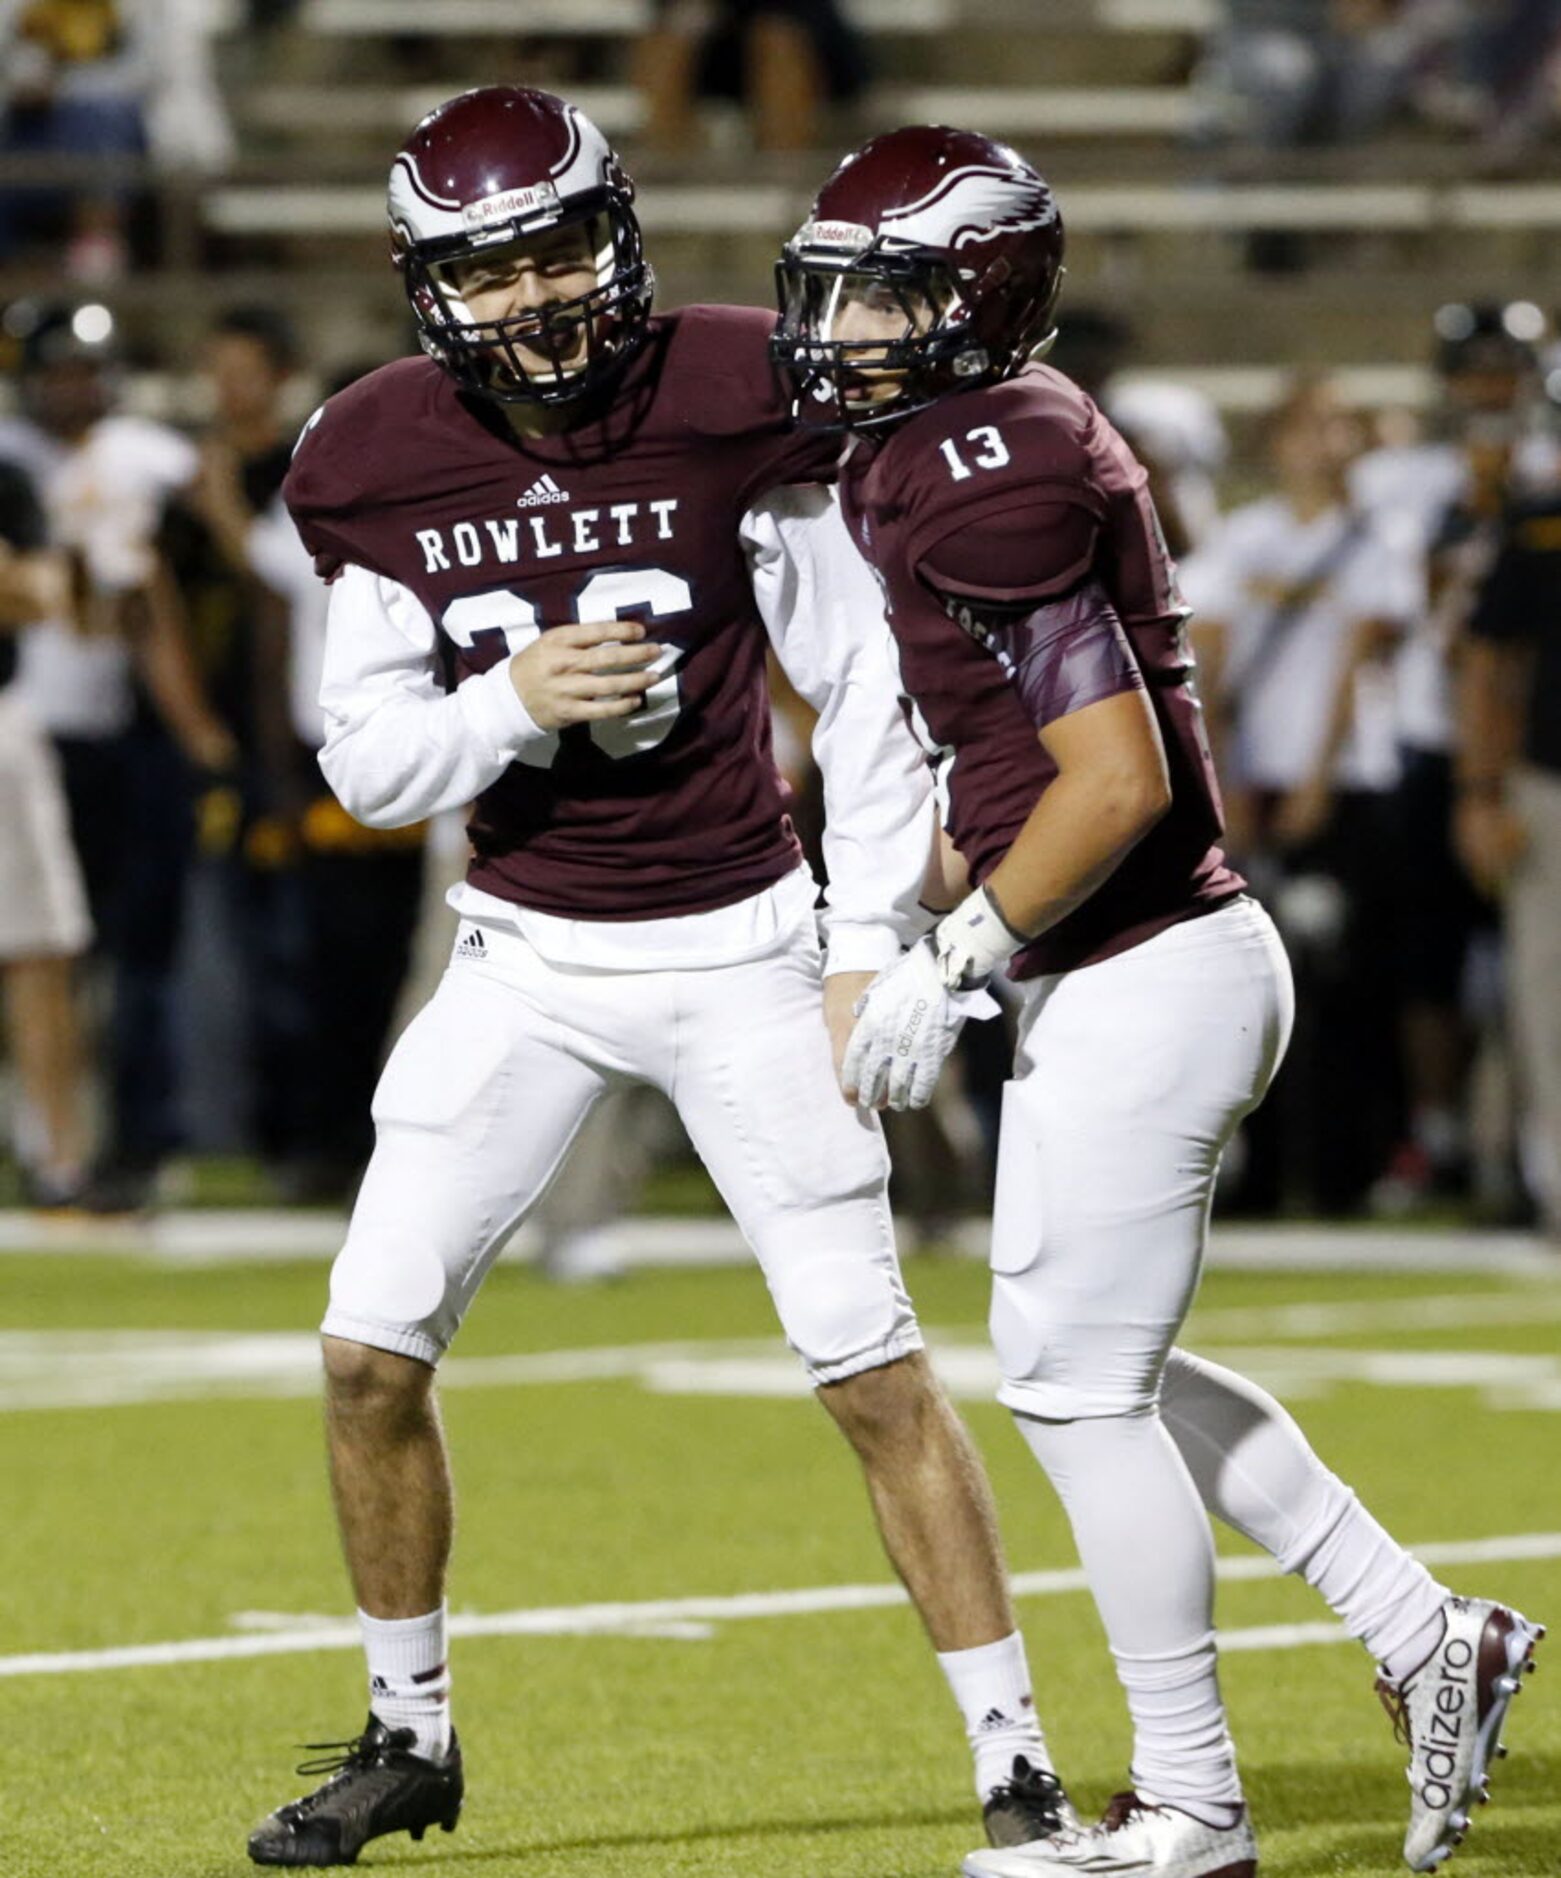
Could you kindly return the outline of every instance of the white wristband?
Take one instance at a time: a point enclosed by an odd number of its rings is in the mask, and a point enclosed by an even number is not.
[[[978,888],[942,919],[932,934],[941,979],[949,989],[967,989],[983,983],[1027,942],[1011,930],[1001,916],[994,898],[983,888]]]

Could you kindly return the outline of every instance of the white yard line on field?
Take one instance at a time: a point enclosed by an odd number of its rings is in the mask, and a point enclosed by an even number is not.
[[[1561,1285],[1524,1285],[1491,1293],[1441,1293],[1416,1297],[1366,1300],[1330,1299],[1263,1306],[1217,1306],[1197,1309],[1186,1329],[1185,1342],[1194,1349],[1205,1343],[1240,1338],[1314,1338],[1361,1335],[1380,1330],[1389,1331],[1486,1328],[1561,1321]],[[1560,1260],[1554,1276],[1561,1280]]]
[[[1464,1325],[1472,1331],[1551,1322],[1561,1315],[1561,1287],[1527,1286],[1501,1297],[1432,1297],[1395,1304],[1310,1304],[1211,1311],[1191,1327],[1189,1343],[1219,1356],[1283,1398],[1314,1397],[1345,1385],[1401,1389],[1478,1389],[1488,1407],[1561,1411],[1561,1355],[1542,1352],[1404,1347],[1403,1333]],[[0,1412],[128,1407],[144,1402],[231,1399],[309,1399],[319,1393],[319,1351],[314,1333],[126,1330],[30,1331],[0,1331]],[[450,1358],[440,1367],[442,1388],[498,1388],[618,1382],[659,1394],[806,1400],[811,1390],[802,1369],[776,1337],[639,1344]],[[990,1401],[1001,1378],[988,1340],[976,1329],[927,1327],[928,1340],[943,1384],[959,1400]],[[1229,1341],[1239,1335],[1326,1336],[1352,1331],[1398,1333],[1399,1341],[1383,1349],[1284,1341],[1238,1346]]]
[[[344,1216],[324,1211],[173,1208],[145,1219],[96,1221],[76,1216],[42,1216],[22,1210],[0,1210],[0,1255],[47,1253],[129,1256],[156,1263],[195,1267],[329,1259],[339,1250],[346,1229]],[[1390,1228],[1300,1224],[1244,1225],[1215,1224],[1207,1263],[1214,1268],[1265,1270],[1345,1269],[1414,1272],[1468,1272],[1508,1276],[1555,1276],[1561,1268],[1554,1250],[1532,1233],[1437,1228]],[[604,1230],[603,1241],[626,1267],[704,1267],[747,1263],[752,1255],[728,1216],[629,1217]],[[991,1222],[974,1214],[957,1222],[948,1235],[948,1247],[980,1261],[986,1259]],[[539,1239],[527,1225],[508,1242],[506,1258],[533,1257]]]
[[[906,1603],[904,1589],[891,1583],[818,1587],[775,1592],[515,1610],[488,1614],[454,1614],[450,1620],[451,1637],[606,1635],[698,1639],[712,1634],[712,1626],[735,1621],[888,1608]],[[250,1627],[246,1634],[72,1652],[30,1653],[0,1658],[0,1677],[65,1674],[357,1649],[361,1641],[357,1625],[311,1615],[246,1612],[237,1619]],[[1413,1548],[1429,1567],[1561,1559],[1561,1532],[1510,1535],[1469,1541],[1430,1543]],[[1326,1622],[1224,1630],[1218,1639],[1224,1652],[1282,1649],[1347,1640],[1340,1626]],[[1015,1574],[1012,1589],[1023,1598],[1079,1593],[1087,1588],[1081,1570],[1065,1569]],[[1227,1582],[1279,1577],[1271,1558],[1238,1557],[1217,1561],[1216,1575]]]

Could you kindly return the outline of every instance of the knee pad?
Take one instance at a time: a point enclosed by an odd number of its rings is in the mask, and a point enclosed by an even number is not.
[[[1116,1322],[1070,1323],[1058,1317],[1046,1287],[1036,1282],[1033,1273],[994,1273],[989,1325],[1003,1380],[997,1397],[1006,1407],[1053,1422],[1139,1415],[1155,1409],[1168,1336],[1155,1327]]]
[[[322,1326],[324,1333],[434,1363],[442,1356],[459,1324],[460,1302],[453,1297],[448,1275],[433,1243],[425,1238],[378,1232],[351,1236],[333,1265],[330,1280],[330,1301]]]
[[[865,1243],[784,1244],[765,1248],[762,1259],[769,1287],[787,1341],[802,1359],[814,1384],[837,1381],[896,1359],[923,1347],[914,1311],[900,1275],[892,1244],[885,1242],[876,1229]]]

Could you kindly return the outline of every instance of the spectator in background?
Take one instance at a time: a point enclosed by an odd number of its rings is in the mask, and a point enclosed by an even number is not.
[[[1485,168],[1500,168],[1521,157],[1555,120],[1558,42],[1561,38],[1561,0],[1489,0],[1459,8],[1460,26],[1453,39],[1451,60],[1428,89],[1427,106],[1444,122],[1473,130],[1481,139]]]
[[[871,73],[863,42],[835,0],[657,0],[656,25],[638,39],[635,78],[645,103],[645,136],[653,148],[676,153],[695,147],[694,101],[701,93],[742,99],[750,115],[756,148],[766,151],[812,149],[819,141],[822,114],[829,101],[854,101],[866,88]]]
[[[258,580],[242,547],[235,548],[222,510],[232,507],[247,521],[271,508],[286,472],[297,425],[287,399],[300,359],[295,335],[286,317],[267,304],[230,308],[212,323],[201,353],[201,385],[211,409],[194,480],[171,499],[159,539],[184,601],[201,678],[236,745],[237,761],[224,789],[203,804],[197,898],[206,911],[205,956],[191,967],[196,985],[226,977],[227,1023],[214,1033],[210,997],[195,996],[196,1033],[206,1035],[208,1058],[230,1057],[242,1065],[242,1097],[224,1118],[230,1131],[259,1152],[285,1185],[315,1152],[308,1109],[311,1011],[304,990],[307,945],[297,832],[307,794],[291,720],[287,604]]]
[[[227,315],[215,328],[208,362],[218,392],[218,427],[207,441],[193,503],[208,553],[218,558],[224,583],[249,595],[252,692],[263,705],[246,722],[257,773],[258,812],[248,818],[247,862],[239,891],[251,910],[247,959],[254,998],[258,1136],[286,1198],[335,1202],[348,1200],[374,1143],[370,1107],[409,960],[422,894],[424,827],[367,830],[348,815],[324,786],[316,758],[326,732],[320,702],[329,594],[279,497],[292,441],[277,441],[281,392],[295,361],[289,332],[275,317],[251,310]],[[253,607],[257,588],[271,597],[275,611]],[[332,394],[363,374],[357,370],[337,376]]]
[[[1225,0],[1223,23],[1210,38],[1195,77],[1198,139],[1205,143],[1228,143],[1257,152],[1349,141],[1373,135],[1403,110],[1449,130],[1478,135],[1488,156],[1499,160],[1522,153],[1555,116],[1555,55],[1561,32],[1561,0]]]
[[[15,693],[16,628],[59,613],[69,600],[64,559],[45,548],[45,520],[29,481],[16,466],[0,464],[0,982],[4,996],[4,1030],[23,1113],[13,1126],[26,1201],[45,1208],[69,1204],[81,1197],[87,1163],[82,1056],[72,972],[91,935],[85,893],[71,839],[56,757]]]
[[[1548,1233],[1561,1245],[1561,491],[1519,500],[1505,520],[1496,563],[1479,594],[1469,628],[1460,683],[1457,842],[1464,864],[1482,887],[1503,899],[1509,954],[1508,1005],[1514,1054],[1520,1067],[1527,1122],[1528,1168]]]
[[[267,739],[274,736],[276,718],[285,718],[285,639],[276,634],[268,644],[257,604],[260,595],[247,563],[234,563],[208,517],[215,491],[227,492],[250,514],[262,513],[273,503],[288,466],[297,423],[286,408],[287,391],[299,364],[296,338],[286,318],[267,306],[235,308],[217,317],[204,344],[201,373],[211,410],[209,425],[199,440],[197,472],[171,498],[161,523],[160,544],[185,602],[195,654],[212,701],[236,739],[245,765],[249,793],[264,797]]]
[[[1131,369],[1136,337],[1130,324],[1117,313],[1090,306],[1070,309],[1047,361],[1079,384],[1108,416],[1149,472],[1151,492],[1172,557],[1181,557],[1208,536],[1219,516],[1215,479],[1228,455],[1228,439],[1218,409],[1207,395],[1173,377]]]
[[[1210,39],[1195,79],[1199,138],[1207,143],[1231,140],[1250,149],[1272,150],[1345,140],[1374,132],[1406,96],[1419,62],[1447,29],[1446,8],[1434,19],[1424,7],[1387,0],[1226,0],[1223,24]]]
[[[1371,452],[1354,464],[1351,496],[1385,530],[1407,539],[1426,570],[1427,605],[1406,636],[1397,660],[1401,778],[1397,793],[1397,840],[1403,860],[1403,933],[1399,956],[1408,1129],[1376,1197],[1387,1211],[1464,1193],[1469,1178],[1468,1089],[1475,1039],[1464,996],[1472,951],[1494,918],[1452,850],[1453,650],[1493,558],[1510,492],[1535,493],[1555,486],[1561,465],[1550,430],[1539,422],[1536,342],[1545,324],[1537,306],[1454,305],[1442,307],[1435,318],[1438,400],[1430,439]],[[1488,1203],[1496,1203],[1508,1170],[1502,1165],[1483,1171],[1479,1184]]]
[[[1267,433],[1277,492],[1232,512],[1182,570],[1227,807],[1228,846],[1275,912],[1296,967],[1299,1015],[1295,1040],[1265,1111],[1278,1117],[1273,1132],[1251,1127],[1244,1202],[1260,1212],[1294,1201],[1330,1215],[1355,1211],[1395,1140],[1397,1109],[1396,967],[1397,911],[1391,796],[1399,776],[1392,653],[1422,604],[1414,554],[1349,504],[1346,479],[1359,428],[1326,379],[1301,379],[1273,413]]]
[[[208,41],[220,16],[214,0],[0,0],[0,154],[95,161],[102,172],[90,183],[13,187],[0,193],[0,256],[31,241],[63,243],[65,271],[78,280],[95,281],[122,275],[129,261],[128,209],[132,193],[116,170],[150,152],[163,167],[182,170],[219,168],[231,155],[231,139],[211,70]]]
[[[110,1211],[146,1203],[159,1165],[181,1140],[174,1028],[174,960],[180,933],[191,818],[191,771],[224,771],[232,761],[233,741],[205,699],[190,657],[176,592],[153,545],[162,504],[197,467],[192,445],[166,426],[115,411],[119,370],[112,320],[104,307],[10,308],[4,324],[21,346],[17,382],[22,414],[0,421],[0,461],[19,465],[32,479],[43,501],[50,543],[67,551],[74,569],[70,610],[28,629],[21,639],[17,692],[54,742],[62,762],[73,837],[82,864],[100,948],[111,969],[108,1159],[88,1199]]]

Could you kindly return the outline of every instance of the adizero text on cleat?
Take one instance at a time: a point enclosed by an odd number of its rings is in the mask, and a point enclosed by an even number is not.
[[[1053,1771],[1033,1766],[1023,1755],[1015,1755],[1010,1780],[992,1791],[983,1807],[983,1821],[990,1844],[996,1848],[1019,1845],[1076,1828],[1079,1823],[1061,1783]]]
[[[1115,1795],[1099,1825],[1069,1829],[1030,1843],[974,1852],[966,1857],[961,1868],[964,1878],[1099,1878],[1242,1878],[1256,1878],[1257,1850],[1244,1807],[1235,1823],[1225,1828],[1212,1827],[1173,1807],[1149,1803],[1134,1792]]]
[[[1454,1597],[1444,1604],[1445,1628],[1441,1640],[1422,1665],[1399,1683],[1380,1675],[1376,1688],[1410,1757],[1407,1772],[1412,1798],[1403,1858],[1413,1871],[1433,1871],[1450,1856],[1468,1829],[1470,1806],[1488,1799],[1488,1766],[1507,1752],[1497,1738],[1514,1697],[1521,1691],[1523,1670],[1533,1668],[1533,1650],[1545,1631],[1513,1610],[1490,1601]]]
[[[460,1749],[453,1735],[446,1760],[436,1763],[409,1751],[417,1739],[413,1729],[390,1730],[371,1713],[363,1735],[349,1742],[313,1744],[325,1757],[300,1764],[300,1774],[329,1774],[329,1778],[311,1794],[282,1806],[257,1828],[248,1841],[249,1856],[256,1864],[295,1867],[323,1867],[354,1864],[363,1845],[372,1839],[404,1830],[417,1841],[432,1824],[452,1832],[458,1820],[465,1792]]]

